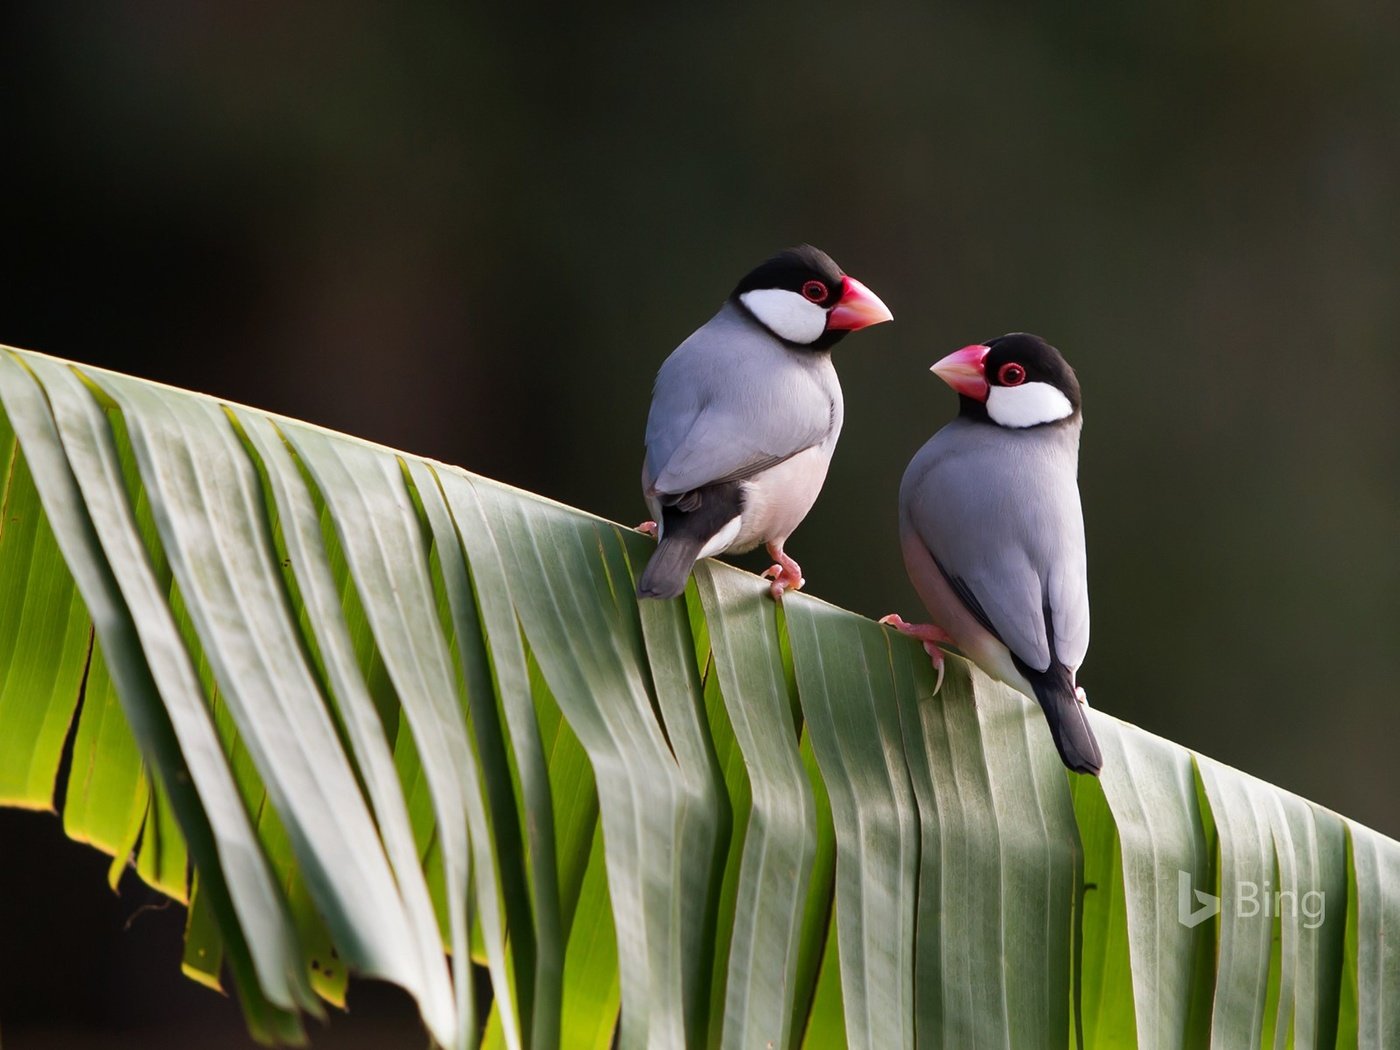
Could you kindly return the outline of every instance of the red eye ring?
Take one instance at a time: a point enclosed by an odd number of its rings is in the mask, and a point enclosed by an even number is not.
[[[825,284],[817,280],[808,280],[802,287],[802,293],[805,298],[814,303],[822,303],[829,297],[829,291]]]
[[[1026,369],[1017,362],[1007,362],[998,369],[997,375],[998,381],[1002,386],[1011,387],[1018,386],[1026,380]]]

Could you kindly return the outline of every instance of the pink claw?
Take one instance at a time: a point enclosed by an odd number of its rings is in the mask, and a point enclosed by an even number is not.
[[[654,538],[658,535],[658,526],[656,521],[652,520],[646,520],[635,526],[635,531]]]
[[[934,692],[936,696],[943,683],[945,671],[944,654],[939,647],[939,643],[956,644],[951,636],[941,628],[932,624],[911,624],[905,621],[896,613],[891,613],[880,619],[880,623],[892,627],[901,633],[919,640],[929,657],[937,675]]]
[[[775,564],[765,571],[762,576],[773,581],[770,587],[770,593],[774,600],[781,600],[787,590],[800,590],[805,582],[799,564],[784,553],[780,545],[769,543],[766,549],[775,560]]]

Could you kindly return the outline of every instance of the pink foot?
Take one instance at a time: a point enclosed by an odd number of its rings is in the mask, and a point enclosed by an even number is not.
[[[658,534],[658,526],[656,521],[652,520],[646,520],[634,527],[636,532],[655,538]]]
[[[880,623],[892,627],[901,633],[921,641],[925,651],[929,656],[937,676],[934,693],[937,694],[943,682],[945,670],[943,653],[938,643],[956,644],[951,636],[941,628],[932,624],[911,624],[905,621],[898,614],[892,613],[880,619]]]
[[[774,558],[776,563],[763,573],[763,577],[772,580],[770,592],[774,600],[780,600],[787,590],[800,590],[804,583],[799,564],[784,553],[780,545],[769,542],[766,546],[770,556]]]

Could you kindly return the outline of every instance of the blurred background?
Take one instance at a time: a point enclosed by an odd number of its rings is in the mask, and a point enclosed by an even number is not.
[[[904,575],[895,537],[896,488],[908,458],[955,410],[955,396],[925,370],[944,352],[1015,329],[1044,334],[1077,366],[1087,399],[1082,469],[1095,625],[1082,679],[1095,706],[1394,834],[1400,834],[1400,715],[1394,667],[1400,634],[1400,80],[1394,74],[1400,7],[1370,3],[1283,6],[869,2],[834,10],[790,2],[755,5],[562,5],[545,17],[524,4],[6,4],[0,16],[0,341],[216,394],[455,463],[630,524],[645,516],[637,481],[652,376],[667,352],[712,313],[742,273],[781,246],[810,240],[885,298],[897,321],[843,341],[836,352],[847,400],[846,428],[822,499],[790,545],[815,594],[868,615],[922,613]],[[53,817],[0,813],[0,1026],[7,1048],[248,1043],[234,1005],[178,977],[179,909],[136,914],[147,899],[131,880],[118,898],[104,889],[105,859],[65,841]],[[350,1003],[364,1024],[332,1024],[315,1042],[327,1047],[413,1023],[398,993],[356,986]]]

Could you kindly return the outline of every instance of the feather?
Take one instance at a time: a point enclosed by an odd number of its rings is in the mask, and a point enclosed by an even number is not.
[[[901,521],[914,530],[968,608],[1022,662],[1035,671],[1047,671],[1054,659],[1075,670],[1087,652],[1089,617],[1083,522],[1076,480],[1079,423],[1013,430],[959,418],[941,429],[912,460],[901,485]]]
[[[733,303],[727,303],[713,318],[682,343],[664,362],[657,378],[647,426],[645,475],[648,492],[664,502],[708,485],[751,478],[805,450],[833,439],[841,424],[841,392],[828,354],[790,349]]]

